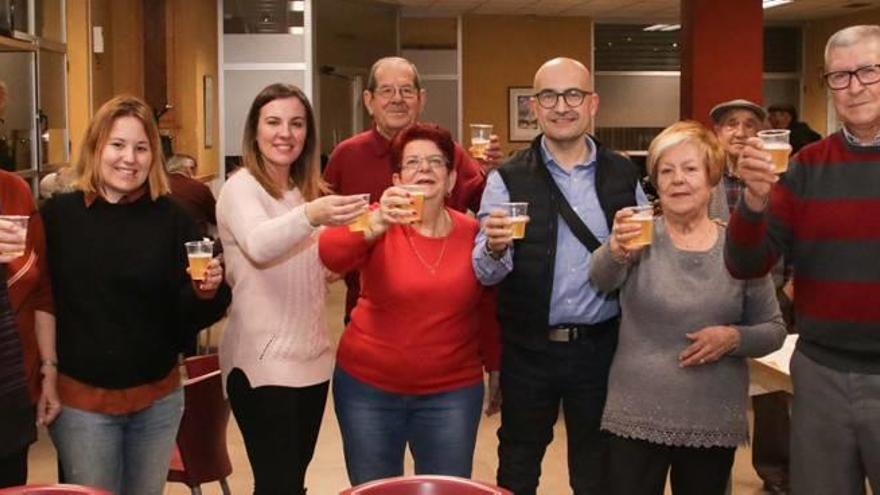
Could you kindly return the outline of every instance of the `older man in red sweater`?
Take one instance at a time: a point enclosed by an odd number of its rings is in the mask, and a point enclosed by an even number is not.
[[[791,437],[791,492],[801,495],[825,494],[848,495],[863,494],[866,475],[876,494],[880,489],[880,304],[880,127],[880,26],[852,26],[835,33],[826,45],[824,78],[843,129],[802,149],[794,158],[787,173],[778,178],[772,172],[769,153],[763,151],[759,140],[750,139],[737,166],[746,188],[730,222],[726,248],[727,267],[734,276],[746,279],[766,273],[780,255],[791,256],[794,266],[795,312],[800,338],[791,362],[794,396]]]
[[[402,129],[417,121],[426,101],[426,90],[422,87],[417,68],[412,62],[400,57],[385,57],[373,63],[363,95],[363,103],[373,119],[373,127],[338,144],[331,156],[323,175],[335,193],[343,195],[369,193],[372,201],[377,201],[385,189],[391,186],[392,166],[390,162],[390,140]],[[446,202],[448,206],[460,211],[478,210],[487,173],[498,166],[502,157],[497,137],[493,135],[485,160],[475,160],[456,142],[454,157],[454,168],[457,172],[456,184]],[[346,322],[359,294],[359,281],[357,272],[350,272],[345,278],[348,290],[346,298]]]

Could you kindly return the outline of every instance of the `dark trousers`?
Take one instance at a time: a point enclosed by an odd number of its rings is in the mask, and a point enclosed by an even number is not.
[[[568,462],[570,483],[575,495],[605,494],[603,483],[605,471],[607,436],[598,431],[606,397],[608,373],[617,341],[617,329],[568,343],[550,342],[546,350],[531,350],[505,342],[501,370],[501,388],[502,392],[501,425],[498,432],[499,448],[498,484],[512,491],[517,495],[535,495],[538,484],[542,460],[547,446],[553,439],[553,429],[561,404],[564,412],[568,447]]]
[[[609,442],[609,461],[610,495],[663,495],[668,472],[673,495],[724,495],[726,492],[736,448],[714,447],[703,448],[697,447],[674,447],[611,435]]]
[[[304,482],[306,470],[313,456],[326,401],[329,382],[301,388],[274,386],[252,388],[245,373],[235,367],[227,379],[227,390],[231,408],[242,433],[247,453],[254,475],[254,495],[285,495],[305,493]]]
[[[789,484],[789,440],[790,436],[789,395],[785,392],[774,392],[767,394],[757,395],[752,398],[752,402],[754,414],[754,427],[752,447],[752,462],[757,473],[767,486],[777,487],[787,491]]]
[[[0,488],[17,486],[26,484],[28,471],[27,467],[28,449],[28,445],[20,450],[0,458]]]

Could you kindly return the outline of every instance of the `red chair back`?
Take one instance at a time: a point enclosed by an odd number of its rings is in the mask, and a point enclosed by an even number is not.
[[[184,360],[184,366],[186,370],[188,379],[193,379],[219,369],[219,357],[217,353],[190,357]]]
[[[35,485],[23,486],[0,489],[0,495],[112,495],[111,492],[99,489],[67,484],[42,485]]]
[[[514,495],[509,490],[467,479],[445,476],[411,476],[409,477],[399,477],[373,481],[343,491],[339,495]]]
[[[227,449],[226,434],[230,412],[228,403],[223,396],[221,370],[215,371],[184,381],[185,397],[185,407],[178,433],[177,442],[181,464],[176,466],[172,463],[167,480],[185,483],[189,486],[197,486],[203,483],[222,480],[231,474],[232,468]]]

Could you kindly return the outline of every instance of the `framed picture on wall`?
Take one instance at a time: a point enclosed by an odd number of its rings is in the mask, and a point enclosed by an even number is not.
[[[508,131],[509,129],[508,141],[513,142],[525,142],[530,141],[536,137],[540,132],[536,116],[530,108],[529,101],[534,92],[533,88],[529,87],[509,87],[508,92]]]

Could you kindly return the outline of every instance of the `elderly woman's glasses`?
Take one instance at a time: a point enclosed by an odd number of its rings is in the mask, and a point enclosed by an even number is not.
[[[581,105],[587,95],[594,94],[590,91],[586,91],[575,88],[571,88],[561,92],[557,92],[552,90],[544,90],[537,93],[534,96],[540,106],[546,109],[550,109],[555,108],[561,96],[564,100],[565,104],[570,107],[575,107]]]
[[[865,66],[850,71],[835,71],[824,74],[823,77],[829,89],[834,90],[840,90],[847,89],[850,85],[854,75],[862,85],[871,85],[880,82],[880,64],[874,64]]]
[[[425,163],[432,169],[436,171],[445,168],[447,162],[444,156],[440,155],[430,155],[425,157],[413,156],[405,157],[401,166],[402,171],[413,171],[418,170],[421,164]]]

